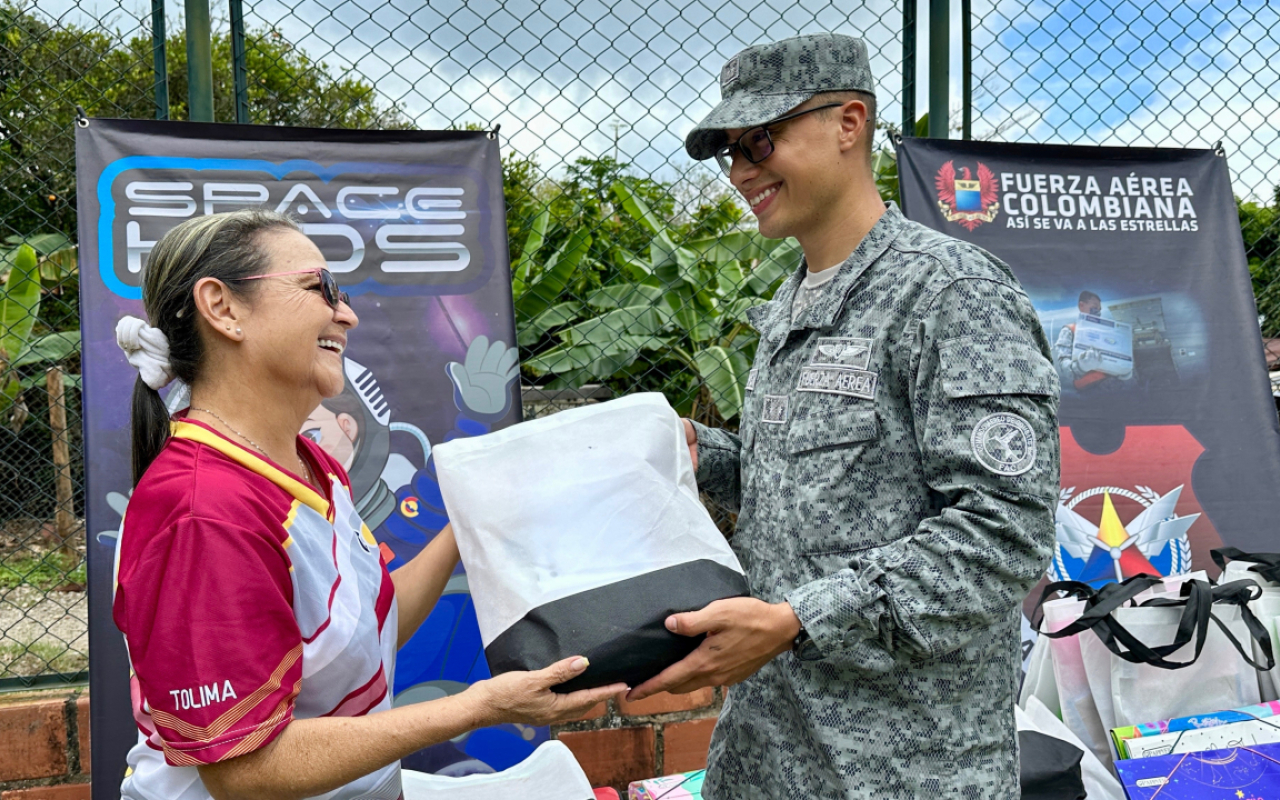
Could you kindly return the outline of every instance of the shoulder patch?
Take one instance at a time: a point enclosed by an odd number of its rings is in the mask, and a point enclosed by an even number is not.
[[[979,463],[988,470],[998,475],[1011,476],[1020,475],[1030,470],[1036,460],[1037,448],[1034,430],[1029,422],[1020,415],[1006,412],[999,412],[983,418],[975,426],[971,435],[972,450]]]

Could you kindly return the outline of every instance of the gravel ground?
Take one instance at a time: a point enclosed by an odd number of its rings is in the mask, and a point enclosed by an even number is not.
[[[26,586],[0,591],[0,677],[11,677],[15,675],[34,675],[50,671],[61,672],[82,670],[87,663],[88,645],[87,625],[88,607],[86,592],[50,592]]]

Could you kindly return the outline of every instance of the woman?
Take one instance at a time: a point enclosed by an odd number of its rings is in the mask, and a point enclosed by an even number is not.
[[[569,659],[537,672],[505,674],[438,701],[391,709],[395,649],[412,635],[436,602],[460,556],[448,527],[407,565],[390,576],[381,562],[377,545],[353,507],[348,479],[340,464],[297,433],[312,408],[343,389],[342,351],[358,321],[315,247],[289,218],[259,209],[189,219],[160,239],[150,256],[144,283],[144,306],[154,328],[134,317],[121,320],[116,336],[140,374],[132,401],[134,490],[117,550],[117,585],[113,614],[130,650],[134,715],[141,732],[121,791],[124,798],[399,798],[399,758],[475,728],[506,722],[541,724],[573,718],[626,686],[557,695],[549,688],[584,671],[585,659]],[[175,377],[190,387],[190,408],[171,419],[157,391]]]

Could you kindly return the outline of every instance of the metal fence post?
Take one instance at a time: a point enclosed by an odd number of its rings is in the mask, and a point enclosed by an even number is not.
[[[195,121],[213,122],[214,118],[212,79],[210,13],[208,0],[185,0],[187,38],[189,101],[189,120]]]
[[[235,108],[236,122],[240,124],[249,124],[246,54],[244,32],[243,0],[230,0],[232,59],[235,99]]]
[[[949,116],[949,69],[950,49],[949,18],[950,0],[930,0],[929,79],[929,138],[948,138]]]
[[[961,0],[962,50],[962,138],[967,141],[972,139],[972,17],[971,0]]]
[[[154,93],[156,118],[160,120],[169,120],[169,114],[166,47],[166,25],[164,0],[152,0],[152,28],[153,70],[155,82]]]
[[[916,117],[916,110],[915,106],[917,82],[917,8],[918,0],[903,0],[903,21],[902,42],[903,54],[902,77],[902,133],[903,137],[915,135]]]

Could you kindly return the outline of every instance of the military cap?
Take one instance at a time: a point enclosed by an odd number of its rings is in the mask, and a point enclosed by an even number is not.
[[[720,74],[721,101],[686,137],[686,150],[695,161],[708,159],[727,142],[726,129],[754,127],[772,120],[820,93],[853,90],[875,95],[865,41],[831,32],[798,36],[745,49],[727,61]]]

